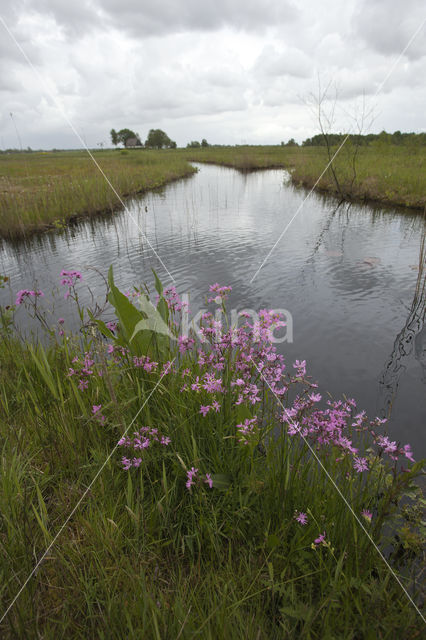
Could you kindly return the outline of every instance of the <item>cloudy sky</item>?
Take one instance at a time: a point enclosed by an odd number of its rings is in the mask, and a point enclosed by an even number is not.
[[[337,98],[333,130],[348,130],[363,111],[375,115],[367,123],[372,131],[425,131],[426,77],[426,9],[422,0],[181,0],[1,0],[0,15],[45,82],[32,70],[0,20],[0,148],[19,147],[17,130],[25,148],[76,148],[82,145],[62,116],[53,95],[86,143],[93,147],[102,142],[109,144],[109,129],[128,127],[138,132],[144,141],[150,128],[161,128],[181,146],[194,139],[206,138],[213,144],[275,144],[293,137],[299,142],[319,131],[313,109],[319,86],[329,88],[330,101],[323,104],[326,114]],[[423,26],[377,95],[378,90],[400,54],[423,22]]]

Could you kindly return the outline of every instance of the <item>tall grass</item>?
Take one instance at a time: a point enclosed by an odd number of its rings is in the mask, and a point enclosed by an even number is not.
[[[357,200],[369,200],[394,205],[423,209],[426,204],[426,148],[419,145],[396,145],[376,143],[360,147],[356,153],[352,143],[348,140],[333,162],[344,197]],[[198,150],[187,149],[183,153],[190,159],[202,162],[211,162],[246,170],[265,168],[282,167],[291,171],[293,183],[310,188],[314,186],[329,162],[325,147],[271,147],[244,146],[240,147],[215,147]],[[329,168],[315,187],[338,195],[334,179]],[[337,150],[337,146],[331,150],[333,155]]]
[[[120,201],[87,154],[82,152],[55,152],[0,154],[0,237],[19,236],[52,227],[59,227],[73,218],[105,211],[112,212],[121,206]],[[146,150],[128,150],[95,152],[96,159],[120,196],[124,197],[161,186],[175,179],[190,175],[194,170],[189,161],[210,162],[245,170],[282,167],[291,171],[293,183],[311,188],[328,163],[325,147],[240,146],[236,147],[216,147],[162,151]],[[345,198],[367,200],[422,209],[426,205],[425,148],[421,146],[395,145],[376,143],[359,148],[354,165],[354,149],[348,141],[333,163]],[[335,194],[336,188],[331,172],[327,171],[316,187]]]
[[[215,287],[211,295],[222,310],[221,326],[208,314],[203,321],[204,343],[195,342],[195,335],[175,340],[153,330],[152,317],[159,318],[177,335],[182,304],[174,289],[164,290],[157,279],[158,315],[138,289],[132,302],[119,292],[109,274],[109,301],[116,314],[116,324],[108,324],[81,309],[82,331],[78,336],[67,331],[66,321],[48,330],[49,346],[19,340],[13,325],[14,309],[2,310],[3,326],[0,347],[0,430],[2,453],[0,480],[1,603],[6,609],[81,497],[82,502],[0,625],[2,638],[206,638],[227,640],[234,638],[418,638],[423,621],[363,530],[364,526],[415,601],[419,603],[416,564],[423,543],[419,526],[421,501],[415,481],[422,464],[401,463],[410,470],[400,471],[401,457],[412,457],[409,449],[383,439],[384,425],[358,414],[351,400],[322,406],[303,363],[285,364],[272,347],[268,332],[279,319],[266,312],[258,328],[247,324],[231,333],[224,316],[226,289]],[[70,304],[77,303],[82,280],[75,274],[62,276]],[[19,296],[20,303],[41,315],[46,299],[28,292]],[[356,515],[349,510],[324,471],[332,477]],[[338,417],[343,440],[329,430]],[[306,442],[300,435],[295,422],[308,430]],[[354,462],[363,458],[364,471],[355,471]],[[314,460],[308,441],[322,463]],[[149,446],[140,448],[148,434]],[[290,413],[285,414],[277,396]]]
[[[19,236],[51,226],[59,226],[70,219],[99,212],[116,210],[120,206],[120,201],[86,152],[48,152],[25,154],[0,154],[0,235],[4,237]],[[171,152],[124,151],[94,153],[97,161],[117,192],[122,197],[159,187],[175,179],[190,175],[194,170],[184,159]]]

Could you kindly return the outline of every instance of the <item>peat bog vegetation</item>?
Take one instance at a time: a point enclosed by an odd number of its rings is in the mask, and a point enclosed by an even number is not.
[[[63,317],[52,327],[49,290],[20,290],[12,307],[0,309],[0,438],[1,442],[0,505],[1,638],[154,638],[262,639],[287,638],[332,639],[420,638],[423,631],[421,577],[425,532],[421,514],[425,504],[420,487],[423,465],[408,443],[391,441],[384,421],[366,414],[349,395],[338,398],[322,397],[304,362],[287,362],[276,352],[270,335],[283,319],[265,308],[256,324],[247,317],[239,327],[229,326],[226,310],[227,283],[213,284],[207,294],[210,311],[202,317],[202,337],[181,334],[182,302],[173,286],[165,289],[155,275],[156,291],[150,292],[139,284],[126,296],[115,287],[112,269],[105,276],[107,306],[83,309],[80,301],[87,274],[74,270],[56,274],[68,304],[78,310],[81,330],[72,332]],[[121,203],[84,152],[0,154],[0,236],[7,238],[60,227],[73,218],[117,209]],[[246,170],[281,166],[291,172],[294,183],[312,187],[328,160],[323,147],[211,147],[203,149],[98,151],[93,154],[121,197],[161,186],[195,171],[189,161],[212,162]],[[339,197],[374,200],[420,209],[425,208],[425,146],[376,145],[358,148],[354,175],[353,148],[344,148],[333,165],[339,179]],[[40,322],[39,338],[23,337],[14,319],[18,308]],[[337,184],[328,171],[318,186],[334,194]],[[419,286],[425,287],[419,268]],[[40,560],[34,575],[24,583]]]
[[[113,191],[91,159],[85,151],[63,152],[0,153],[0,237],[18,237],[39,230],[58,227],[77,217],[116,210],[121,206],[120,199]],[[245,171],[268,168],[284,168],[291,172],[293,184],[312,188],[328,163],[328,157],[325,147],[239,146],[235,147],[210,147],[198,149],[92,151],[93,155],[121,198],[163,186],[173,180],[191,175],[195,170],[190,161],[217,163]],[[423,210],[426,203],[426,146],[420,142],[397,145],[378,142],[355,148],[351,141],[347,141],[330,168],[321,179],[316,188],[336,195],[340,198],[371,201]],[[338,176],[339,186],[337,190],[333,173]],[[338,146],[333,146],[331,152],[337,151]]]
[[[229,327],[225,307],[229,287],[213,284],[207,294],[211,311],[202,316],[203,341],[179,333],[183,303],[173,287],[164,290],[158,277],[151,307],[145,290],[138,288],[126,296],[115,287],[111,268],[108,278],[109,321],[79,305],[79,296],[86,274],[67,270],[57,276],[69,305],[78,305],[82,331],[72,334],[63,318],[52,328],[45,322],[49,292],[23,290],[18,293],[15,308],[3,309],[0,371],[2,463],[0,473],[1,602],[5,612],[38,560],[42,562],[0,624],[2,638],[207,638],[211,639],[332,638],[419,638],[424,624],[413,603],[421,607],[420,574],[423,534],[421,519],[422,496],[417,483],[422,467],[408,444],[389,441],[383,420],[367,417],[351,398],[322,399],[303,362],[285,363],[271,342],[271,331],[282,321],[278,315],[264,309],[258,323]],[[13,323],[17,306],[39,319],[47,335],[42,345],[21,340]],[[372,541],[382,550],[401,585],[380,556]],[[155,321],[164,333],[151,330]]]

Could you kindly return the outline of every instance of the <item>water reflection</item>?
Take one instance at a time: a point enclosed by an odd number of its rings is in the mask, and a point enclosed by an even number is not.
[[[416,273],[412,268],[418,257],[418,241],[424,221],[414,213],[343,204],[337,208],[334,200],[313,193],[251,286],[250,279],[307,194],[289,184],[283,171],[272,170],[245,174],[229,169],[202,165],[198,173],[184,181],[171,184],[160,193],[151,193],[129,201],[132,217],[122,211],[77,222],[66,230],[41,235],[24,242],[4,242],[0,249],[0,272],[10,276],[12,289],[31,288],[35,282],[47,293],[53,290],[55,298],[52,321],[63,315],[70,327],[74,320],[58,286],[58,276],[62,268],[78,268],[84,272],[85,283],[81,290],[81,302],[103,304],[105,291],[102,276],[113,263],[117,284],[124,289],[146,282],[152,287],[151,267],[155,268],[166,284],[169,280],[144,237],[148,239],[175,278],[179,292],[190,292],[192,313],[203,306],[206,289],[213,281],[233,285],[231,305],[237,308],[283,307],[292,313],[294,325],[294,343],[281,345],[287,360],[306,359],[312,376],[320,381],[322,389],[336,395],[346,393],[356,398],[360,406],[375,415],[392,407],[389,429],[395,438],[411,441],[415,448],[425,450],[422,428],[426,419],[424,365],[425,361],[424,332],[407,310],[411,308]],[[7,290],[1,290],[0,304],[10,303]],[[414,346],[406,343],[408,331],[412,331]],[[19,311],[18,320],[24,323],[24,314]]]
[[[418,275],[413,298],[405,325],[396,337],[391,355],[387,361],[379,380],[384,398],[384,404],[381,416],[389,418],[392,414],[392,407],[397,395],[400,378],[406,370],[412,351],[420,365],[422,373],[421,377],[423,382],[426,383],[426,328],[424,324],[426,311],[425,296],[426,283],[425,262],[425,233],[423,233],[420,248],[418,263]]]

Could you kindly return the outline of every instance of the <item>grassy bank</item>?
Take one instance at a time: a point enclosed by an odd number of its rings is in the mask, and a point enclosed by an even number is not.
[[[42,563],[0,624],[1,638],[153,638],[204,638],[214,640],[300,638],[319,639],[418,638],[424,623],[367,536],[380,548],[415,601],[419,601],[416,568],[422,543],[419,527],[421,501],[415,483],[422,464],[412,462],[410,448],[387,440],[382,422],[368,419],[351,400],[322,401],[302,362],[284,364],[270,342],[270,332],[280,319],[265,311],[257,328],[246,324],[233,334],[207,314],[202,321],[205,343],[193,336],[176,340],[152,330],[139,306],[177,335],[182,306],[176,291],[158,286],[157,315],[138,292],[130,300],[116,289],[110,272],[108,325],[81,308],[82,332],[77,336],[70,333],[63,318],[52,328],[45,324],[44,311],[49,305],[47,291],[20,291],[14,308],[2,311],[3,326],[0,347],[0,434],[3,454],[0,473],[1,617],[40,558]],[[44,325],[49,348],[20,340],[14,327],[14,313],[26,311]],[[76,271],[61,274],[61,283],[70,305],[76,305],[85,276]],[[213,286],[211,309],[224,308],[228,289]],[[330,476],[351,505],[352,514],[333,485]]]
[[[0,237],[16,237],[48,228],[59,227],[71,219],[104,211],[113,211],[120,206],[119,200],[86,152],[61,152],[0,154]],[[290,170],[294,184],[312,187],[328,162],[325,147],[242,146],[238,147],[212,147],[198,150],[188,149],[164,151],[130,150],[94,152],[96,160],[122,198],[164,185],[171,181],[191,174],[193,170],[188,161],[210,162],[244,170],[281,167]],[[377,143],[360,148],[353,173],[353,149],[348,142],[333,164],[343,196],[348,199],[369,200],[389,204],[422,209],[426,202],[426,147],[383,144]],[[318,189],[336,194],[336,184],[329,169],[318,184]]]
[[[423,209],[426,204],[426,146],[401,146],[377,143],[359,148],[354,164],[354,148],[348,141],[332,163],[343,195],[345,199],[373,201],[391,205]],[[293,182],[309,188],[313,187],[329,162],[325,147],[245,147],[215,147],[197,150],[189,149],[182,152],[187,158],[201,162],[211,162],[244,170],[281,167],[291,170]],[[317,189],[340,196],[330,168],[318,182]],[[334,147],[332,154],[338,149]]]
[[[15,237],[51,227],[60,226],[70,219],[105,211],[113,211],[120,206],[120,201],[86,152],[57,152],[14,154],[0,154],[0,237]],[[194,169],[183,158],[171,152],[147,152],[122,150],[94,152],[96,160],[122,198],[164,185],[171,181],[192,174]]]

